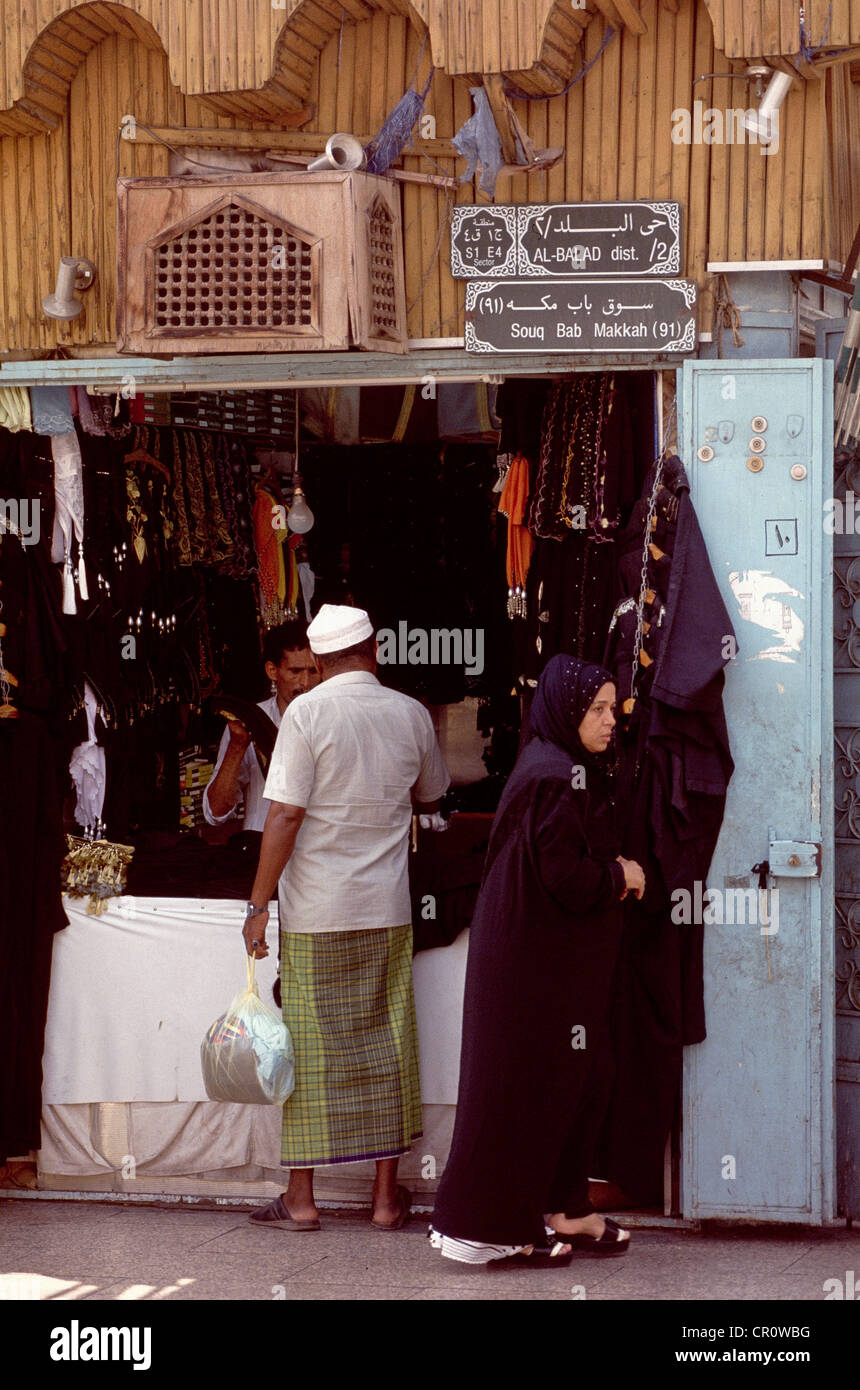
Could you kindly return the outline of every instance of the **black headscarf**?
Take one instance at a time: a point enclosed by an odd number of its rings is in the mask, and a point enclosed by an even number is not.
[[[604,668],[567,655],[555,655],[547,664],[540,678],[529,713],[529,737],[537,736],[563,749],[578,761],[593,762],[599,759],[599,766],[607,767],[607,753],[594,754],[585,749],[578,734],[579,726],[603,684],[616,684],[613,675]]]

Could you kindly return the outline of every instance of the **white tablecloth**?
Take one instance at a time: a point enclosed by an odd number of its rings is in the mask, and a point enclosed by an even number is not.
[[[42,1173],[62,1175],[115,1175],[117,1187],[133,1190],[145,1174],[207,1176],[216,1181],[237,1174],[246,1182],[278,1179],[280,1107],[225,1105],[208,1101],[201,1079],[199,1045],[210,1023],[222,1013],[245,982],[245,954],[241,936],[245,905],[233,900],[147,899],[128,896],[115,900],[102,916],[88,916],[81,901],[64,898],[70,926],[56,935],[44,1057]],[[462,1007],[468,932],[448,948],[419,953],[413,964],[426,1135],[404,1166],[404,1177],[416,1165],[431,1191],[446,1159],[457,1089]],[[256,964],[260,996],[269,1004],[277,966],[274,904],[268,934],[270,957]],[[126,1156],[134,1157],[134,1178],[120,1177]],[[366,1164],[349,1169],[357,1182]]]
[[[241,935],[245,904],[233,900],[148,899],[126,896],[116,899],[102,916],[88,916],[83,901],[63,898],[70,925],[55,937],[44,1056],[43,1102],[60,1103],[206,1100],[198,1050],[207,1029],[245,985],[245,952]],[[270,956],[256,965],[260,997],[273,1006],[271,990],[277,971],[276,934],[269,920]]]
[[[209,1026],[245,985],[245,951],[241,936],[245,905],[233,900],[154,899],[127,896],[117,899],[102,916],[88,916],[81,900],[63,898],[70,925],[56,935],[45,1044],[43,1098],[46,1104],[108,1102],[206,1101],[199,1060],[200,1043]],[[456,1103],[467,932],[450,947],[421,953],[415,958],[414,976],[421,1059],[422,1097],[425,1103]],[[273,903],[268,933],[270,955],[256,965],[260,997],[274,1008],[271,989],[277,974],[276,909]]]

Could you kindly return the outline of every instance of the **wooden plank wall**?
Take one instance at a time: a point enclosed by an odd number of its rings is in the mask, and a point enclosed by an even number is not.
[[[588,11],[574,11],[567,0],[466,0],[412,0],[412,9],[424,22],[431,34],[433,62],[452,75],[468,76],[486,72],[503,72],[514,74],[536,91],[562,85],[571,71],[570,30],[577,31],[589,22],[598,6],[591,3]],[[569,42],[558,48],[556,31],[566,34]],[[537,64],[538,72],[530,72]]]
[[[797,55],[800,48],[800,5],[793,0],[705,0],[713,22],[716,45],[729,57]],[[857,0],[805,0],[803,7],[806,42],[814,48],[834,49],[860,44],[860,5]]]
[[[851,80],[849,64],[831,68],[827,74],[827,95],[829,175],[825,189],[825,225],[829,258],[842,264],[860,224],[860,85]]]
[[[51,63],[62,69],[63,61],[75,65],[88,40],[97,42],[119,24],[126,37],[136,33],[145,41],[154,42],[157,36],[169,55],[171,80],[186,91],[229,91],[237,86],[262,87],[272,75],[272,59],[277,37],[284,24],[285,10],[274,8],[270,0],[168,0],[124,0],[123,5],[92,3],[72,5],[66,0],[0,0],[0,110],[12,105],[22,94],[22,71],[31,47],[47,26],[59,20],[47,41]],[[241,4],[242,24],[237,24],[237,4]]]
[[[812,259],[824,255],[824,199],[827,134],[823,82],[799,83],[784,104],[780,148],[767,155],[759,145],[674,143],[672,112],[700,100],[703,108],[753,104],[745,83],[693,80],[701,73],[732,70],[732,65],[714,50],[712,28],[704,4],[684,6],[676,13],[654,0],[646,0],[641,10],[649,31],[639,39],[627,30],[616,36],[582,82],[550,101],[514,101],[515,111],[538,147],[565,146],[567,158],[550,171],[498,179],[496,197],[498,202],[528,202],[674,198],[685,207],[685,273],[698,280],[702,294],[702,328],[711,313],[707,261]],[[417,35],[400,21],[377,16],[339,43],[333,39],[322,53],[312,99],[319,104],[318,119],[306,129],[375,129],[413,76],[421,45]],[[407,240],[407,302],[412,305],[409,324],[412,337],[460,336],[463,287],[449,277],[447,229],[438,236],[450,202],[442,192],[407,187],[404,191],[404,222]],[[435,73],[425,109],[435,117],[437,138],[450,137],[472,110],[466,82]],[[595,57],[604,32],[599,20],[585,30],[584,61]],[[427,159],[406,160],[404,167],[429,173],[435,166]],[[457,192],[458,203],[476,199],[471,183]],[[451,173],[463,168],[435,155],[435,165]],[[349,62],[353,67],[345,85],[342,71]],[[425,51],[420,77],[428,70]]]
[[[693,84],[694,76],[730,67],[714,50],[711,25],[702,0],[674,12],[655,0],[644,0],[647,35],[618,34],[583,81],[549,102],[514,102],[516,111],[538,147],[564,145],[567,157],[551,171],[499,179],[497,201],[527,202],[675,198],[685,207],[685,271],[701,285],[701,328],[710,324],[708,261],[845,257],[858,218],[860,134],[857,88],[850,84],[847,68],[832,68],[826,81],[801,83],[785,102],[779,151],[765,156],[757,146],[673,143],[672,111],[700,99],[705,107],[746,101],[745,84],[711,81]],[[250,126],[248,119],[218,115],[203,99],[183,96],[171,77],[165,55],[132,38],[110,35],[89,52],[72,81],[67,107],[55,134],[0,139],[0,350],[31,351],[64,345],[83,350],[114,345],[116,133],[124,113],[152,125]],[[309,97],[318,107],[309,130],[374,132],[414,78],[423,85],[432,57],[419,32],[401,14],[378,11],[362,23],[347,22],[327,43],[313,71]],[[414,338],[461,337],[464,286],[450,277],[448,218],[452,195],[427,187],[407,184],[403,189],[409,334]],[[40,299],[52,290],[59,255],[88,255],[98,264],[99,282],[84,298],[86,314],[69,326],[42,318]],[[450,137],[472,112],[467,80],[435,72],[427,102],[437,138]],[[166,171],[166,152],[119,142],[120,173],[139,176]],[[463,165],[436,153],[405,160],[406,169],[457,173]],[[596,54],[604,28],[598,19],[585,30],[585,60]],[[457,190],[457,201],[475,201],[473,183]]]

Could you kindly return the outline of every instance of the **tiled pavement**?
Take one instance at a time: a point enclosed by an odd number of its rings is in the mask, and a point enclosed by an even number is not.
[[[860,1281],[860,1233],[844,1229],[718,1228],[696,1232],[660,1229],[634,1229],[631,1250],[622,1260],[580,1259],[560,1270],[495,1270],[444,1261],[426,1240],[426,1217],[414,1217],[400,1233],[373,1230],[365,1213],[324,1211],[319,1233],[293,1234],[250,1226],[246,1211],[170,1209],[76,1201],[0,1200],[0,1299],[87,1300],[572,1300],[820,1300],[853,1270]]]

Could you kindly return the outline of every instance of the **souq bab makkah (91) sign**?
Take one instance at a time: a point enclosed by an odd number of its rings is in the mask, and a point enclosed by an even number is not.
[[[451,266],[453,275],[467,278],[465,349],[475,353],[530,351],[681,353],[696,349],[696,288],[693,282],[674,278],[680,269],[680,204],[633,202],[492,206],[462,205],[452,210]]]
[[[473,353],[564,351],[588,353],[603,351],[679,353],[695,349],[696,322],[695,317],[696,285],[687,280],[590,280],[583,279],[540,283],[533,280],[499,281],[470,281],[466,287],[465,349]]]

